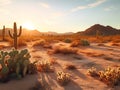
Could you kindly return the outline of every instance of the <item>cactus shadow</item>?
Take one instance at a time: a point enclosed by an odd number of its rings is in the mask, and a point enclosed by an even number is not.
[[[77,83],[72,80],[71,80],[69,84],[65,86],[64,85],[64,90],[83,90],[78,83]]]

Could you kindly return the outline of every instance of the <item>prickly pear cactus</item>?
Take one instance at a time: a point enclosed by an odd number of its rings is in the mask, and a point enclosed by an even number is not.
[[[31,63],[30,60],[31,55],[30,54],[28,50],[26,49],[19,51],[15,49],[13,49],[9,52],[7,52],[1,51],[0,54],[0,64],[2,67],[1,71],[0,69],[0,81],[1,79],[1,78],[6,77],[12,77],[10,78],[17,77],[19,79],[20,79],[25,76],[25,75],[29,73],[29,74],[33,73],[32,74],[36,72],[37,71],[36,66],[36,64],[35,66],[36,62]]]

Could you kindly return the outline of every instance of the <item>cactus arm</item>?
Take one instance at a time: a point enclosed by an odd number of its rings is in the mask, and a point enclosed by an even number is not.
[[[14,38],[11,33],[9,29],[9,36],[14,39]]]
[[[22,26],[20,26],[20,30],[18,35],[16,36],[19,37],[21,35],[22,31]]]

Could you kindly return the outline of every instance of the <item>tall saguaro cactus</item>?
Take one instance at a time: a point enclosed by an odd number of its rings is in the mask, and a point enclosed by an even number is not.
[[[5,26],[3,26],[2,35],[3,42],[5,39]]]
[[[22,26],[20,26],[20,29],[18,30],[20,30],[18,35],[17,30],[18,32],[16,22],[14,22],[13,31],[13,36],[10,31],[9,29],[9,35],[13,40],[14,38],[14,46],[16,50],[17,48],[17,38],[21,35],[22,31]]]

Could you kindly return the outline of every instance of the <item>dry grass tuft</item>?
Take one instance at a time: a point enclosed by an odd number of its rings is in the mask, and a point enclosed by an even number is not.
[[[33,45],[33,47],[38,46],[43,46],[47,43],[46,42],[44,39],[40,39],[42,40],[35,41]]]
[[[111,46],[120,46],[120,44],[118,43],[112,43]]]
[[[108,56],[104,56],[104,59],[109,61],[113,61],[115,59],[113,58]]]
[[[73,41],[70,45],[72,47],[78,47],[80,45],[80,41],[78,40]]]
[[[0,49],[1,49],[5,48],[5,45],[0,45]]]
[[[76,66],[71,64],[67,64],[65,67],[66,69],[71,70],[75,70],[76,68]]]
[[[87,56],[96,57],[101,57],[105,55],[101,53],[99,53],[87,52],[86,54]]]
[[[96,46],[106,46],[102,43],[100,43]]]
[[[49,60],[50,64],[57,64],[56,58],[50,58]]]
[[[37,64],[37,70],[40,72],[53,72],[54,71],[52,67],[50,62],[46,60],[44,61],[42,61]]]
[[[64,46],[58,46],[53,48],[53,52],[54,54],[58,53],[67,54],[77,54],[78,50],[78,49],[73,48]]]

